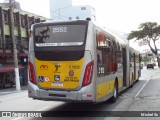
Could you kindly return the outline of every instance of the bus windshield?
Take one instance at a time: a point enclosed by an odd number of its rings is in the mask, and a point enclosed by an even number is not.
[[[83,45],[84,41],[85,41],[86,25],[58,25],[54,24],[56,25],[40,26],[37,27],[36,26],[34,35],[35,34],[34,38],[35,46],[38,47],[43,47],[60,46],[78,46]]]

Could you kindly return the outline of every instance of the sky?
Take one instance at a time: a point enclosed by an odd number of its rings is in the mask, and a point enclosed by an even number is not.
[[[158,22],[156,23],[160,24],[160,0],[73,0],[74,5],[92,5],[95,9],[97,22],[103,26],[116,30],[121,31],[126,33],[130,33],[132,30],[136,30],[139,26],[141,23],[148,22]],[[49,1],[50,0],[17,0],[15,1],[20,2],[21,6],[22,9],[26,11],[40,15],[46,17],[50,18]],[[3,2],[5,0],[0,0],[0,2]]]
[[[160,25],[160,0],[73,0],[73,3],[76,4],[87,4],[91,5],[95,8],[96,12],[96,14],[97,22],[103,25],[104,26],[111,28],[128,33],[132,31],[137,29],[140,23],[147,22],[158,22]],[[49,0],[17,0],[15,1],[20,2],[21,6],[22,9],[26,11],[30,12],[46,17],[50,17],[49,8]],[[3,2],[5,0],[0,0],[0,2]]]

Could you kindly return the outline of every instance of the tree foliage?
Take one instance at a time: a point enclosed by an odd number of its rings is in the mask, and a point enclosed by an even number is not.
[[[135,38],[137,40],[142,40],[148,43],[149,46],[152,52],[156,55],[157,55],[157,47],[155,43],[160,37],[160,25],[159,25],[155,22],[148,22],[140,24],[139,28],[137,29],[139,30],[133,31],[132,30],[128,37],[128,40]],[[151,41],[153,42],[154,46],[153,48],[151,45]]]
[[[156,41],[159,40],[160,36],[160,25],[157,24],[157,22],[144,22],[146,23],[141,23],[139,26],[138,30],[132,31],[131,32],[128,36],[128,40],[134,39],[143,41],[147,42],[149,47],[150,47],[150,49],[154,55],[155,54],[157,57],[158,51],[156,44]],[[153,46],[151,46],[151,44],[153,41]],[[159,59],[159,57],[156,58]]]

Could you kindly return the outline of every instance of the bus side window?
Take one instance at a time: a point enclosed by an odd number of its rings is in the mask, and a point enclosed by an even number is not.
[[[106,66],[106,73],[110,72],[109,71],[109,50],[107,48],[105,55],[106,53],[106,58],[105,62]]]
[[[116,72],[117,70],[117,57],[116,52],[118,51],[114,51],[113,54],[113,71]]]
[[[121,47],[122,46],[118,45],[117,56],[118,69],[119,68],[123,67],[122,66],[122,54]]]
[[[101,50],[97,50],[97,62],[98,64],[102,64],[102,51]]]
[[[115,41],[113,43],[113,55],[112,53],[113,57],[113,72],[116,72],[117,70],[117,45]]]

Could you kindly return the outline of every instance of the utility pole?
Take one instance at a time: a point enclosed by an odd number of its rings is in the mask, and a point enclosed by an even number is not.
[[[17,91],[21,90],[20,86],[19,71],[18,65],[17,50],[15,41],[14,28],[14,18],[13,13],[14,5],[14,1],[13,0],[9,0],[10,13],[11,27],[11,36],[13,44],[13,54],[14,60],[15,74],[16,89]]]

